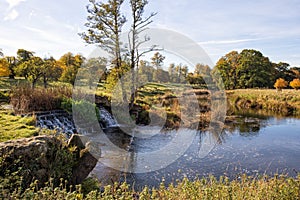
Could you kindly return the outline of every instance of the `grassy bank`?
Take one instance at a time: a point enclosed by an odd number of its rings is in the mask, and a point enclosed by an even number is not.
[[[33,117],[23,117],[14,115],[12,112],[8,111],[0,110],[0,142],[3,142],[9,140],[23,138],[30,137],[38,134],[38,130],[35,126],[35,118]]]
[[[300,116],[300,91],[287,89],[280,92],[274,89],[242,89],[238,90],[231,90],[226,92],[227,94],[228,101],[231,107],[235,107],[238,109],[245,109],[243,110],[250,109],[263,110],[279,114]]]
[[[159,188],[152,188],[144,187],[142,191],[134,191],[130,186],[125,183],[105,186],[102,192],[94,187],[98,183],[92,182],[88,182],[89,186],[85,185],[79,185],[71,191],[65,188],[63,182],[60,187],[54,188],[50,182],[46,188],[37,188],[35,184],[34,184],[23,193],[21,194],[17,192],[10,194],[11,199],[72,199],[76,200],[81,199],[178,199],[182,200],[191,199],[261,199],[269,200],[274,199],[288,199],[295,200],[300,199],[300,175],[296,178],[288,178],[284,176],[279,176],[269,177],[263,176],[259,178],[247,177],[245,174],[241,179],[230,181],[226,178],[222,177],[218,180],[213,177],[191,181],[184,179],[182,181],[178,181],[176,185],[165,186],[162,182]]]

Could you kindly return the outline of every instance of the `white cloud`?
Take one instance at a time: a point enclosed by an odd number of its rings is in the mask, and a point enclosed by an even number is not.
[[[6,0],[6,1],[9,5],[9,10],[17,6],[22,2],[25,2],[27,0]]]
[[[14,9],[10,11],[4,18],[5,21],[13,20],[17,18],[19,15],[19,13]]]
[[[199,42],[198,44],[202,45],[213,44],[233,44],[242,43],[254,41],[261,40],[259,39],[240,39],[236,40],[227,40],[211,41]]]
[[[4,21],[11,21],[16,19],[19,15],[18,11],[15,9],[13,9],[21,3],[21,2],[25,2],[27,0],[6,0],[6,1],[9,5],[9,6],[6,12],[7,13],[4,18]]]

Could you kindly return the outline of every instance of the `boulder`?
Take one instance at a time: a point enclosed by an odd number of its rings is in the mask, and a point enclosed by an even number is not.
[[[73,135],[67,144],[63,140],[53,136],[40,136],[9,141],[0,143],[0,180],[9,180],[10,184],[8,190],[12,189],[18,185],[14,185],[13,181],[19,182],[16,177],[22,177],[22,181],[21,185],[23,189],[27,188],[33,181],[38,180],[39,186],[43,186],[45,182],[49,181],[52,177],[53,184],[58,186],[61,180],[61,178],[68,181],[68,184],[80,184],[88,175],[96,165],[98,159],[93,156],[89,151],[89,148],[93,145],[86,139],[78,135]]]

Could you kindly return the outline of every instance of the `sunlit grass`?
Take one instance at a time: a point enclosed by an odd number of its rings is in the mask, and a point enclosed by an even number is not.
[[[176,199],[180,200],[195,199],[210,199],[214,200],[221,199],[227,200],[232,199],[247,199],[252,200],[262,199],[266,200],[281,199],[287,199],[296,200],[300,199],[300,175],[296,178],[290,178],[283,175],[276,175],[272,177],[263,176],[259,177],[247,177],[245,174],[240,179],[234,180],[230,180],[224,176],[217,179],[214,177],[204,178],[191,181],[186,178],[174,184],[166,185],[162,182],[158,188],[150,188],[146,186],[139,191],[135,191],[131,186],[125,183],[117,183],[105,186],[101,193],[99,189],[95,189],[100,186],[98,183],[89,181],[89,185],[79,185],[71,191],[61,184],[61,187],[54,188],[50,183],[47,187],[38,189],[35,183],[23,193],[20,193],[16,188],[16,192],[11,194],[2,194],[3,197],[11,198],[16,197],[19,199],[88,199]]]
[[[227,96],[231,103],[236,105],[240,103],[241,104],[245,104],[245,102],[248,106],[259,107],[265,110],[270,111],[279,112],[286,112],[292,109],[294,115],[300,115],[300,90],[284,89],[282,91],[278,91],[274,89],[240,89],[238,90],[233,90],[227,91]]]
[[[35,118],[33,117],[26,117],[16,116],[11,112],[2,110],[1,112],[0,110],[0,142],[3,142],[8,140],[31,137],[38,134],[38,130],[35,126]]]

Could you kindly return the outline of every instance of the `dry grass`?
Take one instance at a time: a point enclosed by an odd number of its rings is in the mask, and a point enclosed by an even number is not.
[[[45,88],[38,88],[32,89],[31,87],[27,86],[19,86],[17,87],[13,87],[11,93],[11,97],[10,102],[14,109],[16,113],[26,113],[36,111],[44,111],[51,110],[60,109],[63,98],[69,98],[72,96],[72,92],[71,88],[67,87],[58,87],[43,89]]]
[[[227,96],[231,105],[236,106],[242,109],[254,108],[255,109],[262,109],[268,111],[272,111],[276,113],[280,113],[286,115],[300,115],[300,90],[295,90],[287,89],[280,92],[274,89],[240,89],[238,90],[233,90],[227,91]]]

